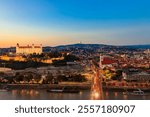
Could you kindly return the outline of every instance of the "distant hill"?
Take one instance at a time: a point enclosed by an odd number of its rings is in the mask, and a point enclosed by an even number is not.
[[[127,49],[131,50],[138,49],[150,49],[150,44],[140,45],[132,45],[116,46],[112,45],[98,44],[82,44],[78,43],[78,44],[62,45],[53,47],[49,46],[47,46],[43,47],[43,52],[46,52],[58,50],[62,50],[70,48],[75,48],[88,49],[92,50],[93,49],[105,48],[106,49],[123,49],[121,50]],[[0,48],[0,54],[3,53],[11,52],[15,52],[16,50],[16,48],[15,47],[11,47],[9,48]]]
[[[144,45],[132,45],[118,46],[112,45],[98,44],[73,44],[69,45],[62,45],[54,47],[56,48],[61,48],[72,47],[76,47],[81,48],[79,47],[83,48],[87,48],[91,47],[95,48],[106,47],[114,47],[114,48],[116,47],[119,48],[117,47],[121,48],[125,48],[123,47],[128,48],[129,48],[133,49],[131,48],[136,49],[150,49],[150,44]]]
[[[99,44],[72,44],[68,45],[64,45],[56,46],[56,48],[61,48],[72,47],[85,48],[93,47],[94,48],[99,48],[104,46],[108,46],[109,45]]]
[[[91,49],[90,50],[102,48],[105,49],[117,49],[122,50],[126,49],[130,50],[141,49],[150,49],[150,44],[148,45],[132,45],[118,46],[111,45],[99,44],[72,44],[68,45],[62,45],[53,47],[47,46],[48,47],[43,47],[43,51],[46,52],[50,51],[51,50],[65,50],[69,48],[73,48],[84,49],[89,49],[87,50]]]
[[[150,49],[150,44],[146,44],[148,45],[135,45],[123,46],[122,47],[130,48],[139,49]]]
[[[95,50],[102,48],[107,48],[114,47],[110,45],[98,44],[82,44],[78,43],[80,44],[75,44],[65,45],[61,45],[53,47],[48,47],[50,46],[44,47],[43,46],[43,50],[44,52],[53,51],[58,50],[56,51],[61,51],[73,49],[81,49],[85,50],[83,49],[88,50],[92,50],[90,51]]]

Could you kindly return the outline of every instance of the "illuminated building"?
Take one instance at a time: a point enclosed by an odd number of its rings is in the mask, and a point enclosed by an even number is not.
[[[38,46],[35,46],[33,43],[32,46],[26,45],[28,46],[21,46],[18,44],[17,43],[16,50],[16,54],[33,54],[33,53],[37,54],[41,54],[42,52],[42,45]]]

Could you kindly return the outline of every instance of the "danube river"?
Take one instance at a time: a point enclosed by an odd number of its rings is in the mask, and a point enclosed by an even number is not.
[[[50,93],[45,91],[47,90],[38,90],[30,89],[32,90],[25,89],[21,90],[15,89],[16,90],[12,90],[7,92],[0,92],[0,100],[90,100],[91,98],[91,92],[88,90],[81,91],[80,93],[70,94],[72,93]],[[150,100],[150,95],[146,96],[140,96],[128,95],[124,95],[123,92],[109,91],[104,91],[103,94],[104,99],[107,100]]]

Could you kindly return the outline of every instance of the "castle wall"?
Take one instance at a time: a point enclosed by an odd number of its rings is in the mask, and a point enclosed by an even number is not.
[[[17,43],[16,50],[16,54],[34,54],[32,53],[41,54],[42,52],[42,46],[37,47],[33,46],[19,46]]]

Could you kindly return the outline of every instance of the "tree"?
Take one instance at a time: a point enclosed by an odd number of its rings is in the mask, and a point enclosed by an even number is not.
[[[53,77],[52,73],[48,73],[46,80],[46,83],[51,83],[53,79]]]
[[[114,80],[121,80],[122,78],[122,70],[117,70],[116,73],[112,78]]]

